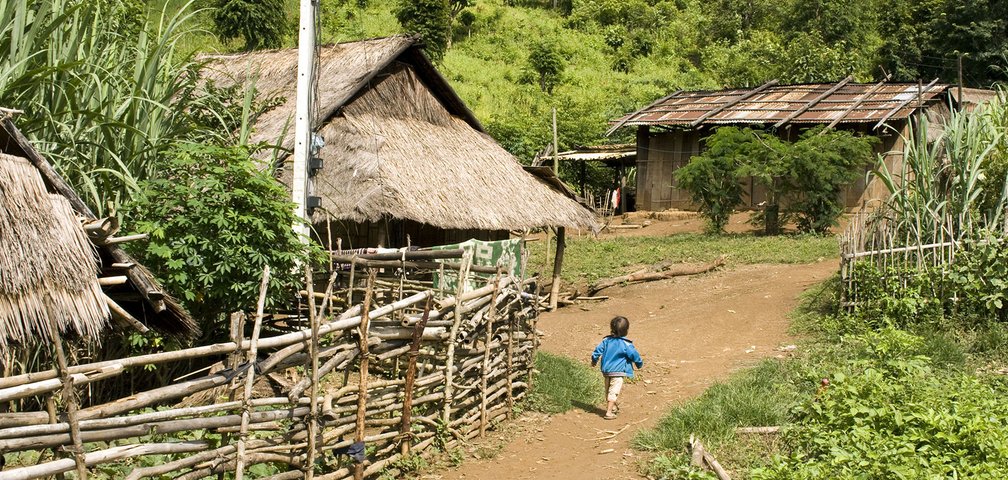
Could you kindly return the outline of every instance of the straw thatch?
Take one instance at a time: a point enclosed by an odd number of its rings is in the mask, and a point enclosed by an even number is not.
[[[0,119],[0,144],[4,174],[0,174],[0,202],[4,203],[4,211],[0,216],[0,305],[0,349],[5,349],[8,342],[47,341],[51,339],[47,321],[53,321],[63,332],[72,332],[96,341],[109,316],[106,295],[143,324],[165,334],[183,338],[197,336],[200,328],[179,303],[163,292],[151,273],[115,244],[105,243],[96,246],[84,233],[81,223],[96,220],[95,215],[45,158],[17,128],[8,116]],[[127,276],[126,284],[104,287],[99,287],[98,276]]]
[[[55,323],[62,332],[71,332],[97,340],[110,315],[97,279],[98,269],[96,251],[84,233],[77,215],[64,197],[48,193],[39,172],[26,159],[5,154],[0,154],[0,237],[0,295],[0,349],[6,349],[8,342],[26,343],[34,339],[51,340],[50,325]]]
[[[315,194],[321,197],[324,209],[336,219],[358,222],[375,221],[390,218],[414,221],[446,229],[506,230],[556,226],[593,230],[598,227],[593,213],[522,169],[521,164],[482,130],[479,123],[421,52],[413,37],[390,37],[321,48],[318,90],[319,131],[327,143],[320,155],[326,164],[314,180]],[[225,86],[247,72],[260,72],[256,85],[262,97],[281,97],[287,100],[257,120],[253,140],[274,140],[282,138],[284,147],[290,147],[293,134],[289,119],[293,115],[297,56],[293,49],[214,58],[204,77]],[[289,185],[292,165],[286,162],[280,180]],[[325,215],[317,212],[315,220],[320,222]]]

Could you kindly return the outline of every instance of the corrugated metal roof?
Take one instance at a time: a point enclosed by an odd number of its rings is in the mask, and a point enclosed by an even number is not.
[[[935,82],[921,88],[917,83],[890,83],[862,84],[841,82],[835,83],[788,85],[767,84],[757,89],[730,89],[714,91],[688,91],[675,93],[636,112],[612,121],[613,125],[655,125],[696,127],[706,125],[768,124],[816,124],[877,122],[907,118],[917,107],[918,102],[927,103],[946,90],[949,86]]]

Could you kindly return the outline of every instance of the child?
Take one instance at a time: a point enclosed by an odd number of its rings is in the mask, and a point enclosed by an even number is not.
[[[616,412],[618,411],[617,400],[623,384],[624,377],[634,378],[634,365],[638,369],[643,368],[643,360],[631,341],[624,337],[628,334],[629,324],[628,319],[622,316],[616,316],[610,322],[611,334],[605,337],[592,354],[591,359],[593,368],[601,359],[601,371],[605,379],[605,387],[607,394],[607,409],[604,418],[610,420],[616,418]]]

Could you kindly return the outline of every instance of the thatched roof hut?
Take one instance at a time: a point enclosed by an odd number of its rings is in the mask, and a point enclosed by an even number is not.
[[[320,155],[325,165],[314,179],[314,194],[321,197],[322,207],[312,215],[317,227],[323,227],[327,217],[368,227],[372,234],[357,237],[397,244],[396,234],[413,234],[413,244],[453,241],[492,232],[554,226],[591,230],[597,228],[594,215],[565,194],[523,170],[521,164],[483,131],[482,126],[421,51],[416,38],[400,36],[326,46],[320,49],[316,124],[326,143]],[[255,84],[261,98],[278,98],[278,106],[262,115],[255,126],[251,141],[278,142],[288,150],[292,147],[297,55],[295,50],[278,50],[212,57],[202,76],[220,86],[234,85],[258,74]],[[291,161],[285,161],[280,179],[290,185]],[[374,225],[386,225],[375,236]],[[389,221],[401,222],[390,228]]]
[[[115,245],[96,245],[81,223],[96,220],[90,210],[17,129],[8,117],[0,120],[0,243],[0,350],[6,350],[10,345],[52,341],[51,325],[55,324],[61,333],[97,340],[110,319],[128,323],[127,319],[137,322],[133,326],[139,328],[153,327],[172,335],[192,335],[198,330],[194,322],[176,302],[162,293],[152,276]],[[117,277],[105,286],[100,284],[99,277]],[[107,242],[107,237],[98,239],[101,244]]]

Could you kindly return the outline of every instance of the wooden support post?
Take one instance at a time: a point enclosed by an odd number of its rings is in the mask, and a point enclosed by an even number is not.
[[[410,452],[411,441],[410,437],[411,429],[411,418],[413,405],[414,387],[416,375],[417,361],[423,333],[429,319],[432,300],[429,296],[425,304],[423,315],[415,325],[408,354],[408,360],[404,388],[404,397],[400,430],[401,440],[400,449],[401,455],[406,455]]]
[[[560,277],[565,249],[565,227],[556,227],[556,250],[554,258],[553,273],[549,307],[551,311],[556,310],[561,281]]]
[[[369,269],[361,320],[359,327],[360,368],[359,372],[358,397],[355,431],[355,443],[364,441],[364,435],[367,400],[367,394],[369,359],[368,333],[370,325],[369,312],[373,296],[373,292],[376,273],[375,269]],[[354,465],[354,480],[363,480],[365,463],[360,462]]]
[[[487,387],[488,383],[491,344],[493,337],[493,329],[496,312],[496,303],[501,281],[500,267],[498,267],[498,273],[494,280],[495,283],[493,292],[491,296],[491,302],[486,317],[486,327],[482,365],[480,383],[480,413],[479,434],[482,438],[485,434],[488,421],[487,415],[488,397]]]
[[[70,428],[70,436],[73,444],[72,452],[78,480],[87,480],[88,474],[78,418],[78,403],[73,385],[73,379],[69,372],[61,335],[57,326],[53,322],[49,322],[50,334],[57,363],[57,368],[63,385],[62,398],[65,404],[67,420]]]
[[[263,270],[255,318],[246,361],[253,365],[247,370],[242,403],[242,416],[236,452],[236,467],[234,480],[243,480],[245,458],[245,450],[249,427],[251,408],[251,402],[255,371],[254,363],[257,357],[257,349],[264,312],[266,296],[270,277],[270,269],[268,265]]]
[[[460,298],[465,291],[465,283],[468,276],[468,267],[472,261],[472,251],[466,253],[461,263],[459,271],[453,322],[447,341],[448,342],[445,366],[444,404],[442,414],[442,421],[445,426],[450,426],[451,416],[454,399],[454,384],[455,352],[459,329],[463,312],[463,303]]]
[[[310,408],[307,420],[308,428],[307,456],[304,467],[305,471],[305,480],[313,480],[315,461],[318,448],[317,442],[319,425],[318,416],[318,382],[319,316],[315,312],[314,291],[312,272],[310,265],[305,265],[304,269],[306,282],[306,288],[309,293],[308,298],[308,310],[311,329],[310,349],[308,355],[309,363],[308,367],[311,376],[310,399]]]

